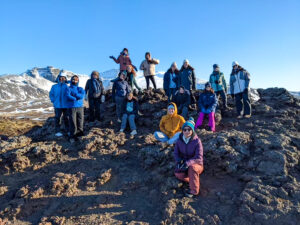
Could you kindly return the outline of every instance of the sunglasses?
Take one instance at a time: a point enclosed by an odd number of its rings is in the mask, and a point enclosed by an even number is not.
[[[188,129],[183,129],[183,132],[189,131],[193,130],[191,129],[186,128]]]

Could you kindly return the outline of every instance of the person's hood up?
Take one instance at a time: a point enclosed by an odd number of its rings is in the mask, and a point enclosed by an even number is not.
[[[73,85],[72,82],[75,76],[76,77],[78,78],[78,83],[75,85],[78,86],[79,84],[79,77],[77,75],[73,75],[71,79],[71,80],[70,84]]]
[[[56,83],[60,83],[59,82],[60,77],[65,77],[66,80],[65,83],[69,83],[67,81],[67,77],[65,73],[60,73],[57,77],[55,81]]]
[[[172,115],[168,114],[168,108],[167,111],[167,116],[168,116],[172,117],[177,115],[177,107],[175,103],[171,102],[172,103],[169,103],[167,108],[171,105],[175,106],[174,107],[174,113]]]

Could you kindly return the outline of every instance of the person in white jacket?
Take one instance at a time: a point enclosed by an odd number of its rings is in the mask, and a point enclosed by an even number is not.
[[[146,52],[145,55],[145,60],[141,63],[140,68],[140,70],[143,70],[146,81],[147,86],[147,90],[149,89],[150,83],[150,79],[152,83],[155,90],[157,88],[155,80],[155,65],[159,64],[159,60],[157,59],[151,58],[151,56],[150,52]]]
[[[230,89],[232,98],[236,98],[235,99],[237,114],[237,118],[242,118],[244,114],[245,119],[246,118],[250,118],[251,116],[251,105],[249,97],[249,93],[250,75],[245,69],[238,64],[238,62],[234,61],[232,65],[233,67],[230,77]]]

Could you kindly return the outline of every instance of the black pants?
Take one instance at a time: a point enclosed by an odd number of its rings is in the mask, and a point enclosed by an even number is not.
[[[72,108],[68,109],[69,114],[70,128],[70,136],[71,138],[75,136],[79,133],[83,133],[84,117],[84,109],[83,107],[79,107],[77,108]]]
[[[90,98],[88,99],[89,105],[89,121],[91,122],[95,121],[96,118],[99,122],[100,121],[101,109],[101,98]]]
[[[226,94],[224,90],[220,90],[222,91],[216,91],[215,93],[217,96],[219,100],[219,96],[221,96],[223,104],[223,109],[226,109],[227,107],[227,98]]]
[[[235,94],[235,98],[237,114],[240,115],[242,115],[242,110],[245,116],[246,115],[251,115],[251,105],[248,93],[237,93],[239,94]]]
[[[68,117],[68,113],[66,108],[55,108],[55,131],[56,133],[61,131],[61,127],[62,121],[63,119],[64,124],[64,128],[67,132],[69,129],[69,124]]]
[[[147,90],[149,90],[150,83],[150,79],[154,87],[155,90],[156,88],[156,86],[155,77],[151,75],[150,76],[146,76],[145,78],[146,80]]]

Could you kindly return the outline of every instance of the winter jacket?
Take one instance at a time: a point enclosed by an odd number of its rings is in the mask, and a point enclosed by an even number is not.
[[[129,55],[126,56],[120,55],[119,56],[116,60],[114,57],[114,61],[119,64],[120,64],[120,71],[126,70],[128,65],[132,65],[131,59],[130,59]]]
[[[178,79],[179,73],[179,72],[180,71],[176,70],[175,69],[174,74],[171,69],[170,69],[164,74],[163,87],[165,91],[169,89],[170,87],[171,79],[172,79],[176,86],[174,88],[178,89],[178,85],[179,77]],[[176,76],[172,77],[173,74]]]
[[[176,162],[180,162],[181,160],[185,161],[188,167],[194,164],[204,165],[203,164],[203,149],[201,141],[198,137],[197,134],[193,134],[193,136],[192,136],[187,144],[183,141],[183,134],[181,133],[175,145],[174,156]]]
[[[215,112],[217,104],[218,103],[217,96],[213,93],[209,91],[204,91],[199,97],[198,104],[199,110],[204,113],[208,113]]]
[[[130,101],[127,99],[126,99],[123,110],[123,114],[129,114],[127,115],[133,114],[137,116],[138,114],[139,107],[138,102],[138,101],[134,96],[131,101]],[[132,103],[132,109],[131,113],[129,110],[128,112],[128,107],[130,102]]]
[[[181,131],[181,128],[184,123],[185,123],[185,119],[181,116],[177,114],[177,107],[175,103],[169,103],[173,105],[175,109],[173,115],[169,115],[169,114],[163,116],[160,122],[160,130],[170,138],[174,136],[177,132]]]
[[[159,60],[157,59],[152,58],[150,63],[146,60],[143,61],[140,66],[140,70],[143,70],[144,74],[144,76],[154,76],[155,74],[155,65],[158,64],[159,64]]]
[[[78,83],[77,85],[73,85],[72,82],[74,75],[71,79],[71,85],[66,90],[66,96],[65,94],[67,101],[67,108],[77,108],[82,107],[84,106],[84,102],[85,92],[83,88],[79,87],[78,88]]]
[[[179,74],[179,86],[184,86],[185,89],[190,90],[195,90],[196,88],[196,77],[194,71],[194,69],[190,66],[189,66],[186,68],[182,67]]]
[[[231,74],[230,77],[230,88],[231,94],[235,94],[242,93],[244,90],[249,88],[250,79],[250,75],[247,71],[242,68],[239,69]]]
[[[129,86],[127,81],[123,80],[122,81],[119,77],[114,83],[112,89],[112,97],[115,98],[116,96],[121,97],[125,97],[130,91],[131,93],[131,90]]]
[[[59,75],[56,80],[59,83],[52,86],[50,91],[49,94],[50,99],[53,104],[54,108],[67,108],[67,102],[64,94],[66,93],[66,89],[68,89],[68,85],[65,83],[60,83],[59,81],[60,75]]]
[[[224,75],[222,72],[218,72],[214,71],[210,76],[210,77],[209,81],[212,87],[215,92],[217,91],[221,91],[224,90],[226,94],[227,92],[227,86]]]
[[[175,92],[175,98],[174,100],[178,108],[185,106],[188,107],[190,105],[191,101],[190,92],[187,90],[186,89],[184,93],[181,93],[178,91]]]
[[[94,90],[95,92],[93,85],[93,79],[95,78],[90,78],[92,79],[87,80],[86,84],[85,89],[86,94],[88,94],[88,97],[89,99],[94,98]],[[105,94],[103,84],[103,82],[99,79],[96,80],[99,82],[100,86],[100,90],[101,94],[98,98],[102,98],[100,97]]]

